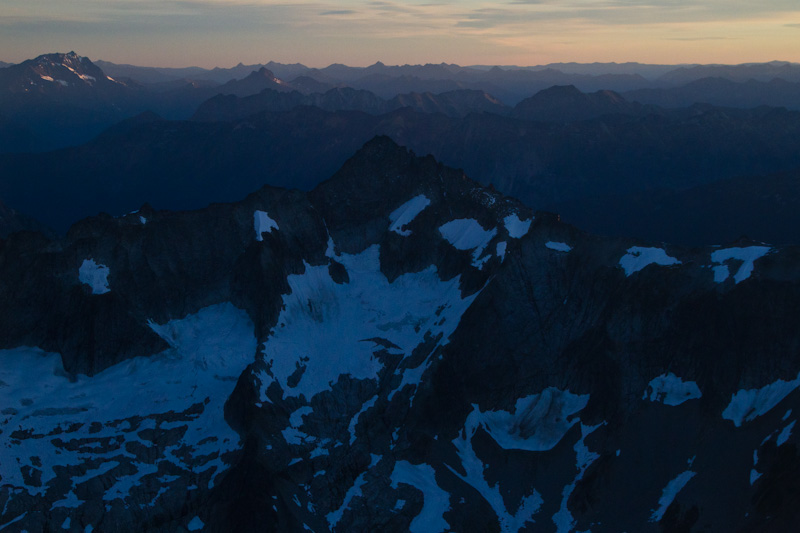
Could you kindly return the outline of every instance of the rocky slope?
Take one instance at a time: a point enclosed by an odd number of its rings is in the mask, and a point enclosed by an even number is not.
[[[329,180],[308,193],[265,187],[242,201],[189,212],[156,211],[148,207],[121,217],[102,216],[79,222],[59,241],[18,233],[0,242],[0,406],[0,522],[11,530],[186,531],[794,531],[798,523],[798,458],[795,426],[800,384],[800,249],[741,242],[724,248],[686,249],[594,237],[481,186],[430,157],[418,158],[382,136],[369,142]]]

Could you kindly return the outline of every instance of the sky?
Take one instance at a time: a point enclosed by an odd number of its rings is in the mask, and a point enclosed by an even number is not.
[[[457,63],[463,65],[534,65],[558,62],[637,62],[665,64],[690,63],[736,63],[778,60],[800,62],[800,2],[793,0],[509,0],[501,2],[465,1],[384,1],[300,2],[245,0],[4,0],[0,9],[0,61],[19,62],[44,53],[74,51],[95,60],[165,67],[199,66],[208,68],[275,61],[321,67],[337,62],[359,67],[381,61],[387,64]]]

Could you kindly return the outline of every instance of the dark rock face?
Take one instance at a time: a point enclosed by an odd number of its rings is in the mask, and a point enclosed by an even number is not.
[[[88,218],[58,241],[18,233],[0,242],[0,387],[1,409],[0,523],[26,530],[203,531],[792,531],[797,525],[797,438],[794,430],[800,387],[800,251],[742,242],[722,249],[665,248],[585,234],[546,213],[536,213],[428,157],[418,158],[381,136],[369,142],[335,176],[309,193],[265,188],[242,201],[191,212],[156,211],[146,206],[129,216]]]

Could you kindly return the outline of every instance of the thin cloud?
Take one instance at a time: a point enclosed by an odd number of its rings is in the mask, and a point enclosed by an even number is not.
[[[357,12],[353,10],[332,10],[330,11],[325,11],[320,13],[320,15],[326,16],[347,15],[356,14]]]
[[[707,41],[730,40],[740,40],[739,38],[729,37],[674,37],[672,38],[668,38],[665,40],[680,41]]]

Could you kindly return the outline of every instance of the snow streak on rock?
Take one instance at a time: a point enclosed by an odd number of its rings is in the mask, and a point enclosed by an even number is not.
[[[781,432],[778,436],[776,440],[776,446],[780,446],[786,443],[790,437],[791,433],[796,421],[793,421],[787,425]]]
[[[558,512],[552,516],[552,520],[557,529],[557,533],[569,533],[573,531],[576,522],[568,508],[568,501],[578,483],[583,477],[589,467],[600,455],[589,450],[585,443],[586,438],[601,425],[587,426],[581,424],[581,437],[573,448],[576,453],[576,467],[578,471],[572,483],[564,487],[562,494],[562,498],[561,505]]]
[[[701,398],[702,394],[696,382],[688,381],[684,382],[672,373],[668,373],[657,377],[650,381],[647,389],[644,394],[643,399],[648,399],[652,402],[656,402],[660,401],[666,405],[675,406],[679,405],[688,400]]]
[[[78,375],[71,379],[63,370],[60,356],[29,347],[0,351],[0,379],[6,386],[0,387],[0,405],[6,406],[0,426],[0,447],[3,451],[3,484],[37,496],[56,489],[62,491],[54,507],[76,507],[83,506],[84,482],[107,487],[103,499],[110,503],[118,500],[143,507],[150,504],[154,490],[182,477],[182,488],[194,484],[212,486],[214,478],[227,467],[222,456],[239,448],[239,437],[224,421],[223,407],[240,374],[254,358],[256,347],[252,324],[246,314],[228,303],[202,309],[199,313],[162,325],[150,324],[173,347],[160,354],[126,360],[92,377]]]
[[[675,258],[667,255],[664,249],[652,247],[641,247],[635,246],[628,249],[626,255],[621,258],[619,262],[627,277],[651,264],[655,264],[665,266],[680,264],[682,263]]]
[[[334,529],[341,519],[344,513],[348,508],[353,499],[362,496],[362,488],[366,481],[366,476],[370,469],[374,467],[382,457],[373,455],[371,463],[368,468],[357,477],[353,484],[347,492],[341,505],[338,509],[327,514],[326,519],[331,529]]]
[[[391,488],[397,488],[400,483],[409,485],[423,492],[423,507],[419,514],[413,519],[409,527],[410,533],[438,533],[447,531],[451,528],[442,516],[450,509],[450,495],[439,487],[435,479],[435,471],[430,465],[424,464],[414,465],[406,461],[397,461],[391,476]]]
[[[734,280],[737,284],[746,279],[750,276],[754,268],[754,262],[765,255],[770,251],[770,247],[762,246],[751,246],[743,248],[738,247],[716,250],[711,255],[711,261],[719,265],[713,267],[714,275],[714,281],[719,282],[725,281],[730,275],[729,269],[727,263],[732,260],[742,262],[734,276]]]
[[[687,469],[676,477],[670,481],[664,489],[658,503],[658,508],[651,513],[650,522],[657,522],[661,520],[664,514],[677,495],[697,473]]]
[[[93,294],[104,294],[110,292],[108,281],[108,276],[110,272],[108,267],[104,265],[96,263],[92,258],[84,260],[79,269],[79,279],[81,283],[88,285],[91,289]]]
[[[733,421],[737,428],[744,422],[748,422],[768,412],[773,408],[800,385],[800,373],[797,378],[791,381],[778,380],[759,389],[740,390],[732,396],[731,401],[722,414],[722,418]]]
[[[390,230],[404,236],[410,236],[412,231],[404,229],[412,220],[430,204],[430,200],[424,195],[418,195],[402,205],[391,213],[389,216],[391,223]]]

